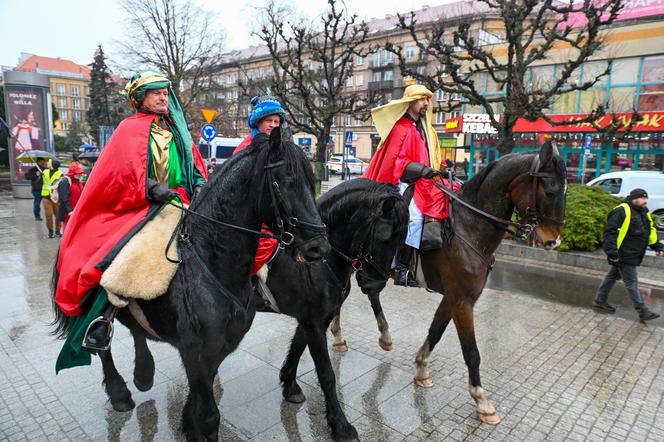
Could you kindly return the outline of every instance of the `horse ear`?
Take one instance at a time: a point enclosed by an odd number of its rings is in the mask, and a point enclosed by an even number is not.
[[[390,213],[393,209],[396,201],[396,198],[386,198],[388,199],[384,200],[381,206],[381,213],[382,215],[386,215]]]
[[[281,139],[281,131],[280,127],[276,126],[278,127],[273,128],[269,138],[269,142],[270,150],[272,151],[276,151],[280,149],[281,149],[282,140]]]
[[[543,167],[550,163],[553,158],[559,156],[559,153],[557,148],[552,140],[547,140],[542,146],[539,153],[540,164],[542,168]]]

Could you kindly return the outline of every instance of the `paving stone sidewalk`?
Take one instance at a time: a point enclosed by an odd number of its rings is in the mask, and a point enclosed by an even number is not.
[[[453,323],[433,353],[430,367],[436,385],[427,391],[413,386],[414,355],[423,340],[441,296],[416,289],[404,289],[390,285],[381,298],[394,340],[394,350],[386,353],[377,346],[378,334],[368,300],[355,287],[342,311],[342,326],[350,351],[332,354],[340,399],[347,414],[364,441],[514,440],[664,441],[664,319],[644,324],[636,321],[636,315],[627,313],[621,317],[600,315],[586,309],[518,293],[486,289],[476,307],[476,332],[481,355],[483,383],[503,420],[496,428],[479,422],[467,386],[467,373]],[[0,200],[0,440],[156,440],[161,441],[182,440],[178,422],[187,392],[186,378],[175,349],[160,343],[151,343],[157,369],[153,389],[139,393],[132,383],[133,349],[130,335],[118,326],[112,350],[117,367],[127,381],[137,407],[127,414],[113,411],[101,386],[101,366],[95,358],[91,367],[73,368],[55,376],[54,363],[61,344],[48,335],[51,304],[48,293],[50,271],[58,241],[47,239],[44,225],[31,220],[31,201],[14,200],[5,192]],[[296,321],[279,315],[260,314],[238,350],[221,365],[215,391],[222,417],[220,440],[272,440],[329,441],[324,403],[311,358],[305,353],[298,373],[307,401],[300,405],[282,402],[278,374]]]

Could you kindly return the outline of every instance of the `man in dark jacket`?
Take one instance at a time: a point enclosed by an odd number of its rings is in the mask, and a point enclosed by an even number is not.
[[[41,221],[41,201],[42,197],[41,194],[43,182],[42,171],[47,167],[44,158],[37,158],[37,165],[29,169],[25,174],[25,178],[31,181],[31,189],[34,200],[33,205],[33,213],[36,221]]]
[[[637,267],[642,261],[648,246],[657,252],[657,256],[664,256],[664,245],[658,242],[657,233],[652,219],[647,209],[648,195],[645,190],[637,188],[631,191],[625,202],[616,207],[609,213],[604,233],[604,250],[611,266],[598,289],[592,306],[597,311],[608,313],[615,313],[615,308],[607,303],[609,293],[616,281],[622,278],[627,291],[641,320],[651,320],[661,316],[649,310],[645,305],[638,289]]]

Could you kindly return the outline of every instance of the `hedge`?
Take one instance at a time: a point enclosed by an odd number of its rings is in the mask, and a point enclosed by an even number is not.
[[[622,201],[612,196],[601,187],[571,184],[568,187],[565,216],[565,223],[561,244],[558,249],[559,251],[576,250],[594,251],[600,246],[603,240],[603,233],[608,213]]]

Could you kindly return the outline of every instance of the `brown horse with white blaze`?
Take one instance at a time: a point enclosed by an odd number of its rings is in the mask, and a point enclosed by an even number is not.
[[[546,142],[538,153],[517,153],[506,155],[488,166],[464,185],[458,196],[461,201],[454,203],[451,218],[453,233],[449,241],[444,240],[442,249],[420,252],[422,272],[428,288],[444,295],[436,311],[425,341],[416,355],[415,385],[426,388],[434,386],[429,371],[429,359],[432,351],[441,338],[450,320],[454,321],[460,341],[465,362],[469,371],[469,391],[476,403],[480,420],[491,425],[499,423],[500,419],[481,384],[480,375],[480,355],[475,338],[474,323],[474,305],[481,295],[493,263],[493,255],[505,235],[506,225],[515,224],[526,227],[533,244],[549,249],[559,245],[565,209],[566,173],[564,163],[552,142]],[[370,300],[381,332],[380,341],[391,343],[392,339],[377,295]],[[335,336],[335,342],[343,342],[338,316],[333,322],[331,330]],[[519,224],[509,221],[515,212],[520,219]],[[381,344],[382,349],[389,351],[392,347]]]

